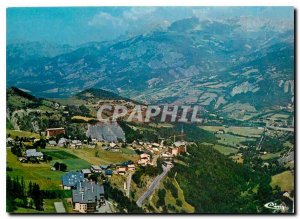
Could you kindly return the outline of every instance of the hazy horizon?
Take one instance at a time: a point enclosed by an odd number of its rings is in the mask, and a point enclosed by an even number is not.
[[[107,41],[117,39],[118,37],[135,35],[144,33],[159,28],[161,29],[167,27],[173,22],[178,20],[192,17],[196,17],[202,20],[218,20],[223,22],[228,19],[242,18],[247,18],[252,25],[259,25],[263,23],[272,23],[275,28],[293,28],[294,23],[293,18],[293,7],[67,7],[29,8],[7,8],[7,44],[38,41],[61,44],[69,44],[74,46],[93,41]]]

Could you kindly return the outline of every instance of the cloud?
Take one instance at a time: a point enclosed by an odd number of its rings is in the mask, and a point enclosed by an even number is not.
[[[101,12],[97,14],[89,21],[88,20],[88,25],[91,26],[106,26],[108,25],[119,26],[123,25],[123,21],[122,19],[111,15],[111,14],[105,12]]]
[[[100,12],[93,16],[88,22],[88,26],[96,28],[101,28],[102,33],[108,34],[112,34],[116,36],[121,35],[125,33],[129,34],[137,34],[155,26],[159,26],[160,23],[166,26],[166,20],[162,20],[159,15],[161,13],[157,13],[157,9],[154,7],[133,7],[131,8],[127,8],[115,15],[107,12]]]
[[[267,25],[266,21],[271,21],[272,25],[282,29],[282,27],[291,26],[284,24],[293,20],[289,17],[291,13],[290,8],[286,8],[252,7],[127,7],[125,8],[113,8],[103,9],[92,17],[88,22],[88,26],[98,31],[99,35],[106,38],[114,38],[126,34],[131,35],[131,36],[147,32],[155,29],[160,30],[164,30],[174,21],[186,18],[196,17],[200,20],[209,20],[223,22],[234,19],[239,20],[241,26],[248,30],[258,29],[263,25]],[[277,14],[282,14],[285,16],[278,16]]]
[[[156,8],[152,7],[143,7],[145,8],[138,7],[134,7],[124,11],[120,15],[116,16],[114,16],[109,13],[105,12],[101,12],[95,15],[88,23],[89,26],[104,26],[111,25],[115,27],[122,27],[127,26],[130,24],[136,24],[137,20],[139,22],[144,22],[152,18],[156,10]]]
[[[293,17],[292,19],[293,12],[293,7],[201,7],[192,10],[194,16],[201,20],[211,20],[226,23],[227,21],[231,21],[235,20],[236,24],[240,25],[245,31],[257,31],[264,27],[268,27],[271,29],[278,31],[285,31],[293,28]]]
[[[141,19],[145,19],[151,15],[152,15],[156,12],[156,8],[152,7],[143,7],[145,8],[138,7],[134,7],[136,8],[132,8],[128,11],[124,11],[123,14],[123,18],[126,20],[130,20],[135,21]]]

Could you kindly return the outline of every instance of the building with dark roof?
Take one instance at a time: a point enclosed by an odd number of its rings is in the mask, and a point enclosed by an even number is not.
[[[111,169],[107,169],[106,171],[105,169],[105,175],[108,176],[112,176],[113,175],[113,171]]]
[[[48,137],[55,136],[61,134],[65,134],[65,129],[61,127],[59,128],[50,128],[46,129],[46,136]]]
[[[43,153],[41,152],[37,152],[36,149],[28,149],[30,150],[26,150],[25,154],[26,158],[34,157],[39,159],[43,159]]]
[[[104,187],[92,181],[84,181],[82,182],[78,182],[75,189],[72,190],[72,200],[73,210],[76,211],[83,213],[90,213],[95,212],[97,208],[99,208],[103,205],[105,205],[104,192]]]
[[[97,165],[91,165],[91,171],[94,173],[101,173],[102,171],[101,167]]]
[[[110,165],[102,165],[100,166],[102,170],[106,170],[106,169],[110,168]]]
[[[80,172],[70,172],[62,176],[62,181],[63,189],[69,189],[69,190],[76,187],[77,183],[79,182],[83,182],[84,180],[84,174]]]
[[[82,169],[81,171],[84,175],[85,178],[89,177],[91,174],[91,170],[89,169]]]
[[[187,151],[187,147],[188,143],[184,141],[176,141],[178,142],[174,142],[173,145],[174,146],[168,147],[168,152],[172,154],[173,156],[177,156],[179,154],[186,153]]]

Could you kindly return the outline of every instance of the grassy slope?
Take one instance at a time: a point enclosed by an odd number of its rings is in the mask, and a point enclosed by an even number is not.
[[[53,171],[51,171],[51,167],[50,164],[43,163],[37,164],[29,164],[21,163],[18,161],[16,156],[11,153],[10,149],[7,149],[7,166],[13,168],[13,171],[7,171],[7,174],[13,177],[24,177],[25,182],[28,183],[31,181],[39,184],[42,189],[59,189],[60,187],[61,181],[61,177],[63,174],[63,172]]]
[[[225,130],[225,132],[231,132],[235,134],[240,135],[247,137],[260,137],[263,131],[262,129],[259,129],[255,127],[240,127],[234,126],[226,128],[227,127],[219,126],[199,126],[199,127],[208,131],[216,132],[220,130]]]
[[[6,132],[6,137],[9,133],[13,139],[14,138],[17,136],[20,137],[31,137],[40,138],[40,135],[35,133],[25,131],[17,130],[11,130],[7,129]]]
[[[52,213],[56,213],[55,207],[54,206],[54,202],[61,202],[61,200],[59,199],[44,199],[44,211],[39,211],[35,209],[26,208],[18,207],[18,209],[13,213],[28,214],[43,214]]]
[[[230,155],[228,154],[236,153],[238,150],[234,148],[230,147],[226,147],[221,145],[214,145],[213,148],[217,150],[221,153],[225,155]]]
[[[249,140],[247,141],[253,141],[257,140],[255,138],[251,138],[236,136],[229,134],[216,134],[217,137],[220,138],[218,141],[221,145],[222,144],[230,146],[236,146],[242,142]]]
[[[103,164],[118,163],[123,161],[132,160],[137,160],[139,156],[135,155],[126,154],[119,152],[109,152],[99,148],[100,157],[95,157],[95,149],[90,149],[86,148],[82,149],[68,149],[56,147],[54,148],[49,148],[42,150],[47,154],[53,157],[53,161],[49,163],[31,164],[21,163],[18,161],[16,156],[11,153],[10,149],[7,149],[7,166],[13,168],[13,171],[6,172],[13,177],[24,177],[24,180],[28,183],[30,181],[38,183],[42,189],[59,189],[61,182],[61,176],[65,173],[57,171],[53,171],[50,169],[53,164],[58,161],[67,164],[69,170],[79,170],[83,168],[88,168],[92,164]]]
[[[281,157],[280,156],[281,152],[276,152],[278,153],[269,153],[261,156],[262,159],[265,160],[277,158]]]
[[[58,150],[64,150],[79,157],[84,160],[91,164],[100,165],[100,164],[104,164],[119,163],[125,161],[131,160],[135,161],[139,159],[137,155],[133,155],[127,154],[120,152],[114,152],[103,150],[102,148],[94,149],[87,148],[79,149],[67,149],[61,148]],[[99,157],[95,157],[95,153],[98,149],[99,153]]]
[[[294,176],[291,171],[285,171],[279,174],[275,175],[272,177],[271,186],[273,186],[273,187],[277,185],[281,188],[282,191],[286,191],[291,192],[293,189],[294,191]]]
[[[176,199],[174,198],[169,190],[166,190],[165,202],[167,206],[169,204],[175,207],[178,212],[184,211],[188,213],[193,213],[195,210],[193,206],[186,202],[183,191],[176,180],[172,180],[172,182],[175,186],[177,188],[178,194],[178,200],[182,201],[182,206],[177,206],[176,203]],[[156,204],[158,200],[158,190],[160,189],[165,189],[166,189],[163,184],[163,182],[161,182],[159,187],[159,189],[156,189],[153,195],[152,196],[151,202],[154,207],[158,210]],[[167,178],[164,179],[164,180],[165,181]]]
[[[76,156],[67,152],[68,151],[64,151],[54,148],[49,148],[42,151],[51,156],[53,157],[53,162],[52,160],[51,165],[54,165],[55,162],[62,162],[66,164],[68,168],[68,171],[73,170],[79,170],[85,168],[89,168],[90,166],[90,165],[87,161],[83,160]]]

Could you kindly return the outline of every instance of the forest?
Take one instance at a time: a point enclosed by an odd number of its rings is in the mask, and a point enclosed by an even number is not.
[[[277,187],[273,189],[270,185],[271,175],[265,173],[263,174],[255,173],[248,168],[240,164],[234,162],[218,152],[209,146],[198,144],[189,147],[189,153],[179,158],[181,162],[177,162],[169,174],[169,177],[175,177],[184,192],[186,201],[195,207],[196,213],[247,213],[268,212],[268,209],[262,207],[264,204],[271,201],[279,200],[281,196],[280,189]]]

